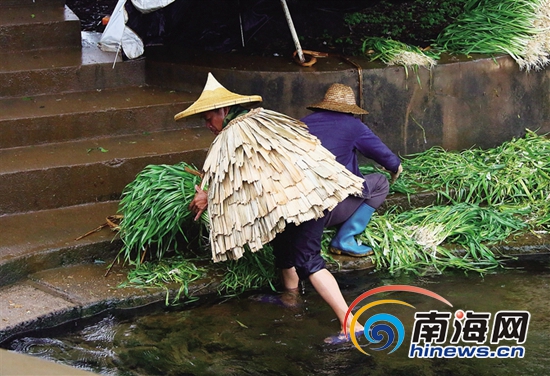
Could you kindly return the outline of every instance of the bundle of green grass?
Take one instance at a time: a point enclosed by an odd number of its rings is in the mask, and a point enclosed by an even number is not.
[[[468,55],[473,53],[486,54],[508,54],[519,64],[520,68],[528,71],[532,69],[540,70],[550,62],[550,0],[515,0],[511,1],[491,0],[471,0],[466,3],[462,14],[438,36],[436,43],[438,49],[451,53]]]
[[[368,227],[357,238],[372,247],[374,252],[373,260],[377,268],[393,273],[404,270],[420,274],[428,270],[440,272],[448,268],[484,273],[500,265],[501,260],[490,245],[506,242],[513,235],[526,232],[547,233],[550,229],[550,139],[527,129],[525,137],[508,141],[498,147],[486,150],[473,148],[459,152],[446,151],[438,147],[403,158],[404,172],[392,187],[392,192],[410,195],[423,192],[431,192],[437,195],[439,201],[435,205],[407,210],[395,207],[383,213],[376,213]],[[123,216],[120,234],[124,242],[123,257],[137,266],[128,278],[136,284],[178,282],[187,284],[186,275],[197,277],[191,260],[182,258],[181,254],[175,259],[163,259],[167,249],[178,249],[177,236],[187,236],[190,228],[197,225],[188,207],[200,178],[188,170],[193,166],[182,163],[175,165],[148,166],[125,188],[119,209]],[[232,295],[253,288],[272,285],[276,276],[269,244],[258,253],[247,252],[240,260],[214,264],[224,276],[219,290]],[[322,241],[324,257],[330,262],[334,262],[327,249],[336,229],[332,228],[325,231]],[[147,265],[141,264],[145,249],[155,249],[156,253],[150,252]],[[204,213],[199,225],[207,232],[208,228],[207,217]],[[366,173],[379,170],[372,166],[362,166],[362,171]],[[202,260],[209,260],[210,253],[205,251]]]
[[[201,179],[194,166],[182,162],[174,165],[149,165],[137,175],[134,181],[127,185],[123,191],[118,210],[122,217],[119,227],[119,234],[124,244],[119,255],[123,257],[124,261],[137,265],[141,264],[148,253],[148,258],[161,260],[168,250],[179,251],[178,244],[179,240],[189,241],[188,234],[200,232],[208,229],[208,218],[204,213],[198,222],[194,222],[194,215],[189,209],[189,205],[196,193],[195,186],[200,184]]]
[[[527,129],[525,137],[508,141],[497,147],[485,150],[474,148],[458,152],[450,152],[438,147],[433,147],[425,152],[411,155],[403,159],[404,173],[392,188],[392,192],[410,195],[425,192],[434,193],[437,197],[436,205],[404,211],[391,210],[381,215],[376,215],[359,239],[374,248],[376,266],[392,271],[405,270],[416,272],[431,268],[441,271],[446,268],[453,268],[483,272],[498,266],[501,262],[490,246],[505,242],[512,236],[526,231],[548,233],[550,221],[549,203],[550,195],[550,139]],[[362,166],[363,173],[376,170],[371,167]]]
[[[372,60],[380,60],[389,65],[400,65],[417,67],[421,66],[430,69],[434,66],[442,53],[446,53],[462,55],[479,54],[491,55],[502,54],[508,54],[517,62],[521,69],[530,70],[540,70],[550,63],[550,0],[513,0],[509,1],[495,0],[466,0],[462,13],[438,35],[430,49],[422,49],[389,39],[372,37],[363,39],[362,52]]]

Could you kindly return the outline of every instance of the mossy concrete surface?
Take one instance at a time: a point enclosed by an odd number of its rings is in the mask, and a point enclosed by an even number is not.
[[[475,55],[465,57],[445,56],[430,70],[421,67],[417,69],[373,63],[362,57],[343,58],[336,56],[321,58],[311,67],[300,67],[288,57],[275,58],[227,56],[179,50],[175,51],[160,48],[147,51],[146,72],[147,83],[181,91],[200,92],[210,71],[227,89],[244,94],[257,94],[263,97],[262,106],[300,119],[311,112],[305,107],[322,100],[327,88],[336,81],[353,87],[360,105],[370,113],[361,117],[390,148],[401,155],[420,152],[437,145],[450,150],[459,150],[473,147],[492,148],[514,137],[523,137],[526,128],[544,133],[550,132],[550,69],[528,72],[520,70],[516,62],[508,55],[489,56]]]

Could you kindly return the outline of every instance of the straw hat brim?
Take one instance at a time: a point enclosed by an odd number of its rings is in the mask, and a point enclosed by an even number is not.
[[[320,109],[333,111],[337,112],[348,113],[357,115],[368,114],[369,112],[363,109],[356,105],[340,103],[341,102],[332,102],[324,100],[324,101],[311,105],[306,108],[311,109]]]
[[[232,93],[222,88],[220,88],[215,90],[204,93],[200,96],[198,100],[185,110],[175,115],[173,119],[178,120],[190,116],[204,112],[233,105],[256,102],[261,102],[263,97],[256,95],[248,96],[244,96]]]
[[[216,80],[210,72],[208,76],[207,82],[200,96],[193,104],[183,111],[173,116],[176,121],[183,118],[204,112],[233,105],[257,102],[262,102],[262,97],[258,95],[242,95],[229,91]]]

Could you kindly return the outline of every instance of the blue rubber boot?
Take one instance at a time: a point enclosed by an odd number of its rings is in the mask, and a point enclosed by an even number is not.
[[[359,245],[354,237],[364,231],[370,220],[375,209],[364,202],[342,225],[333,239],[330,244],[330,251],[335,254],[344,254],[349,256],[360,257],[371,255],[374,253],[371,248],[365,245]]]

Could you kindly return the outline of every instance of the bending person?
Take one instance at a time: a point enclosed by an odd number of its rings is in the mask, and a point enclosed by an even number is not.
[[[362,197],[350,197],[338,205],[326,218],[325,226],[330,227],[336,225],[341,225],[330,245],[331,253],[360,257],[372,254],[371,248],[357,243],[354,236],[363,232],[367,226],[373,213],[384,201],[389,191],[389,183],[383,174],[375,173],[364,175],[360,173],[357,152],[379,164],[391,174],[392,183],[396,180],[402,171],[400,158],[395,154],[359,119],[353,115],[369,114],[357,105],[352,87],[337,83],[330,86],[321,102],[307,106],[315,112],[301,119],[308,127],[309,131],[320,139],[322,145],[335,155],[336,160],[357,176],[364,179]]]
[[[381,165],[390,172],[392,183],[396,180],[402,171],[401,161],[363,122],[353,116],[369,113],[356,105],[355,96],[352,89],[348,86],[340,84],[333,84],[328,88],[323,101],[307,107],[316,111],[301,119],[308,127],[309,131],[320,139],[322,145],[334,154],[337,161],[363,180],[361,197],[350,196],[340,203],[315,225],[309,225],[306,234],[312,234],[307,242],[304,237],[292,237],[290,232],[279,235],[273,243],[282,277],[284,290],[281,300],[289,306],[296,304],[299,288],[299,282],[304,279],[301,271],[294,267],[291,262],[284,263],[285,257],[301,249],[301,254],[307,254],[304,250],[310,250],[321,246],[315,243],[317,237],[312,231],[322,231],[322,227],[340,226],[335,237],[331,241],[329,250],[333,253],[359,257],[367,256],[373,253],[369,246],[357,243],[354,236],[363,232],[368,224],[374,212],[384,201],[389,191],[389,182],[383,174],[375,173],[364,176],[359,169],[357,152]],[[336,343],[347,340],[341,336],[328,338],[325,342]],[[283,243],[282,246],[275,247],[279,242]]]
[[[198,217],[207,209],[210,222],[210,243],[214,262],[241,258],[246,246],[253,252],[261,249],[263,245],[274,240],[276,263],[291,270],[302,279],[309,279],[316,290],[335,312],[342,327],[349,327],[350,322],[343,322],[348,306],[333,275],[327,270],[321,254],[321,240],[325,221],[323,217],[349,196],[361,196],[363,189],[363,179],[356,176],[335,160],[334,155],[321,145],[320,141],[310,133],[302,122],[282,114],[261,108],[246,110],[240,104],[262,101],[260,96],[244,96],[230,92],[222,86],[210,75],[200,98],[187,109],[175,116],[175,120],[200,113],[208,127],[216,136],[208,152],[203,168],[204,176],[201,187],[196,187],[197,192],[189,207]]]

